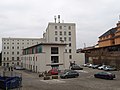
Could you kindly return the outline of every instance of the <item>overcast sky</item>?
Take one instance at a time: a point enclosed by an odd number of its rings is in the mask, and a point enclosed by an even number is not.
[[[16,37],[20,38],[27,37],[31,37],[40,38],[45,30],[47,26],[48,22],[53,22],[54,20],[54,15],[61,15],[61,20],[64,20],[64,22],[71,22],[76,23],[76,32],[77,48],[83,48],[85,42],[86,46],[91,46],[96,44],[98,40],[98,37],[106,31],[110,29],[111,28],[115,27],[119,19],[118,17],[120,14],[120,0],[0,0],[0,50],[1,51],[2,43],[1,39],[4,37]]]

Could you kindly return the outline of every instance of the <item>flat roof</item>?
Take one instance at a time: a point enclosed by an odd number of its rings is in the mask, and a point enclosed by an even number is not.
[[[28,47],[24,49],[23,50],[27,49],[41,45],[64,45],[64,46],[68,44],[65,43],[42,43],[32,46]]]

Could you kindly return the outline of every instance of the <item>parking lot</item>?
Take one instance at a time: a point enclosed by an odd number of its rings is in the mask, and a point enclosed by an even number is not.
[[[91,69],[93,68],[84,67],[84,69],[79,71],[80,75],[78,78],[61,79],[60,78],[58,79],[47,80],[43,80],[43,77],[39,77],[38,74],[34,73],[24,70],[16,70],[16,72],[18,72],[22,73],[23,80],[21,90],[120,90],[120,71],[109,71],[115,73],[117,77],[115,78],[117,79],[112,80],[108,80],[96,78],[95,79],[93,75],[97,72],[99,72],[103,70]]]

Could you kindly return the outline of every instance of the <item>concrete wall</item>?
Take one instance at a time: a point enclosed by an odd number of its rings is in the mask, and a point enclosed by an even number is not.
[[[20,57],[22,54],[22,49],[27,48],[25,47],[30,47],[30,46],[38,44],[45,41],[43,40],[45,39],[38,38],[40,39],[34,38],[2,38],[2,53],[3,51],[2,56],[2,66],[4,66],[4,62],[6,65],[8,62],[9,66],[14,65],[15,65],[19,64],[20,66],[20,61],[21,61]],[[14,60],[12,60],[12,57],[14,57]],[[17,57],[19,57],[19,60],[17,60]],[[11,53],[15,52],[14,53],[14,54]],[[19,52],[19,54],[16,53]],[[5,57],[5,61],[4,59]]]

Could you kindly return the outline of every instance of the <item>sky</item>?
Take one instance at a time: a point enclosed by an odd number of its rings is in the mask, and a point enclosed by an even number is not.
[[[98,41],[98,37],[104,33],[108,30],[112,28],[116,27],[116,23],[118,22],[120,13],[120,0],[0,0],[0,50],[1,52],[2,44],[2,38],[6,38],[10,37],[17,38],[42,38],[43,32],[45,32],[47,26],[49,22],[54,22],[54,16],[56,15],[60,15],[61,17],[61,22],[63,19],[65,23],[76,23],[76,42],[77,48],[83,48],[85,44],[86,47],[95,45]]]

